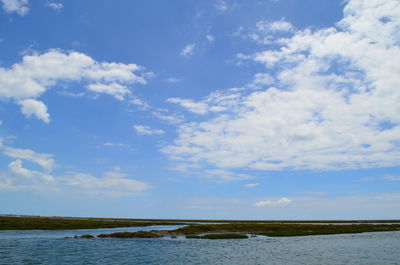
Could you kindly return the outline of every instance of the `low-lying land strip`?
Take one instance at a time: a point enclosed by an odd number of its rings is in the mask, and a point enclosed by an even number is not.
[[[42,217],[10,217],[0,216],[0,230],[55,230],[78,229],[86,229],[107,228],[130,227],[138,227],[156,225],[178,225],[181,223],[173,222],[153,222],[147,221],[139,222],[135,222],[124,220],[120,220],[114,219],[110,220],[104,219],[100,220],[92,219],[80,219],[64,218]]]
[[[130,232],[121,232],[109,234],[102,234],[97,237],[104,238],[154,238],[168,236],[172,237],[185,236],[188,238],[215,239],[248,238],[247,234],[254,235],[261,235],[273,237],[292,236],[322,235],[352,233],[374,232],[393,231],[400,231],[400,224],[391,225],[383,224],[378,225],[374,224],[331,225],[305,224],[241,224],[236,223],[232,224],[207,224],[191,225],[173,230],[161,230]]]
[[[275,237],[280,236],[296,236],[315,235],[370,232],[395,231],[400,231],[400,223],[398,220],[348,221],[353,224],[345,224],[345,221],[340,221],[341,224],[335,224],[331,221],[234,221],[225,220],[218,222],[212,223],[208,220],[201,220],[205,223],[198,223],[194,224],[192,220],[133,219],[78,218],[54,217],[20,217],[0,216],[0,230],[54,230],[77,229],[113,228],[124,227],[139,227],[155,225],[182,225],[186,224],[186,226],[173,230],[161,230],[130,232],[123,232],[99,235],[100,238],[106,237],[119,238],[149,238],[169,236],[171,237],[184,236],[191,238],[244,238],[248,235],[262,235]],[[373,224],[369,222],[378,223],[380,224]],[[91,238],[88,234],[86,238]]]

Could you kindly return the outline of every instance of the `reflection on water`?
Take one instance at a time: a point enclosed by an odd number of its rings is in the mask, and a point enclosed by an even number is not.
[[[42,231],[0,231],[0,264],[308,264],[400,264],[400,232],[389,232],[373,233],[274,238],[263,237],[240,240],[190,240],[182,238],[174,239],[67,239],[63,237],[75,235],[109,233],[120,231],[130,231],[164,229],[174,229],[180,226],[152,226],[150,227],[84,230]]]

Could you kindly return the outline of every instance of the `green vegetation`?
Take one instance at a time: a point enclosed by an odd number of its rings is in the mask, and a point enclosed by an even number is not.
[[[186,236],[186,238],[197,239],[244,239],[248,238],[248,236],[243,234],[229,233],[226,233],[222,234],[212,234],[200,235],[192,235]]]
[[[158,233],[155,231],[139,231],[137,232],[120,232],[108,234],[101,234],[97,236],[100,238],[158,238],[163,236],[162,234]]]
[[[136,222],[121,220],[111,220],[83,219],[85,220],[77,219],[54,218],[48,217],[10,217],[0,216],[0,230],[55,230],[78,229],[87,229],[106,228],[129,227],[138,227],[156,225],[179,225],[179,223],[169,222]]]
[[[274,237],[283,236],[297,236],[316,235],[331,234],[354,233],[372,232],[391,231],[396,231],[400,230],[400,224],[391,225],[381,224],[377,225],[367,224],[337,225],[304,224],[245,224],[232,223],[228,224],[214,224],[192,225],[170,231],[169,232],[186,235],[195,235],[207,233],[244,233],[262,235]]]
[[[155,230],[146,232],[142,231],[138,232],[127,232],[99,235],[99,237],[126,238],[153,238],[167,236],[174,237],[181,236],[185,236],[189,238],[207,238],[212,239],[213,237],[224,238],[240,237],[247,236],[242,234],[261,235],[274,237],[285,236],[298,236],[371,232],[392,231],[396,231],[400,230],[400,225],[399,221],[391,220],[375,221],[350,221],[357,224],[322,224],[330,221],[312,221],[318,224],[310,224],[311,221],[262,221],[242,221],[220,221],[220,223],[212,224],[205,223],[201,224],[191,224],[192,220],[167,220],[155,219],[151,220],[139,219],[115,219],[83,218],[49,217],[20,217],[0,216],[0,230],[32,230],[36,229],[43,230],[113,228],[122,227],[136,227],[156,225],[177,225],[190,224],[177,230],[159,231]],[[81,238],[92,238],[89,234]],[[381,224],[369,224],[369,222],[375,222]],[[389,222],[397,224],[388,224]]]
[[[391,231],[400,231],[400,225],[387,225],[383,224],[379,225],[365,224],[341,225],[298,224],[235,224],[211,224],[191,225],[173,230],[162,231],[160,230],[132,232],[125,232],[99,235],[100,238],[108,237],[117,238],[154,238],[166,236],[174,237],[181,236],[186,236],[186,238],[209,239],[222,239],[245,238],[249,238],[245,234],[270,236],[271,237],[295,236],[321,235],[351,233],[376,232]]]

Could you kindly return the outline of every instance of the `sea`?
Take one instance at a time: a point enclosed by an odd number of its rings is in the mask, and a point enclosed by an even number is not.
[[[76,235],[109,233],[127,231],[176,229],[182,226],[150,226],[148,227],[76,230],[58,230],[54,231],[38,230],[17,231],[13,230],[0,231],[0,264],[74,264],[97,264],[101,265],[110,264],[154,264],[189,265],[193,264],[230,265],[276,264],[295,265],[303,264],[307,265],[352,264],[369,264],[373,265],[400,264],[400,231],[356,234],[325,235],[294,237],[272,237],[260,236],[247,239],[223,239],[219,240],[175,238],[147,239],[119,239],[109,238],[83,239],[67,238]]]

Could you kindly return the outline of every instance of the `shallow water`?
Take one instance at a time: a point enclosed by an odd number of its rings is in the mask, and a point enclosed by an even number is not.
[[[286,237],[278,238],[262,237],[239,240],[216,240],[186,239],[182,238],[174,239],[167,238],[161,239],[69,239],[64,237],[73,235],[109,233],[120,231],[131,231],[161,229],[174,229],[179,226],[151,226],[149,227],[105,229],[71,230],[49,231],[0,231],[0,264],[161,264],[303,264],[400,264],[400,232],[390,232],[294,237]]]

